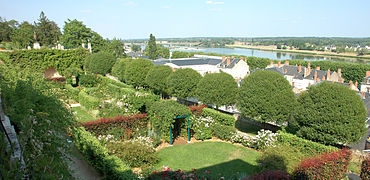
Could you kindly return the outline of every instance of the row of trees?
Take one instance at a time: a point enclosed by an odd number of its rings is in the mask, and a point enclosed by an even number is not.
[[[163,58],[169,59],[168,58],[170,57],[170,53],[169,48],[163,47],[165,46],[160,46],[156,45],[156,40],[154,35],[150,34],[150,37],[147,45],[145,51],[144,55],[146,55],[150,58],[148,59],[158,59],[159,56]]]

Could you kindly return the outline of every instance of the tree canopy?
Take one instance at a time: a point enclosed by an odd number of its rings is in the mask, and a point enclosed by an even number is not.
[[[289,118],[291,118],[293,112],[296,105],[296,98],[289,83],[283,76],[276,72],[267,70],[257,70],[247,77],[243,81],[239,90],[239,96],[237,100],[237,106],[243,115],[261,122],[271,122],[280,123],[287,122]]]
[[[116,58],[112,55],[108,53],[104,52],[100,52],[92,54],[86,58],[85,65],[85,69],[90,72],[93,73],[102,74],[106,74],[110,72],[112,68],[116,61]]]
[[[306,91],[299,95],[298,100],[299,105],[294,117],[296,121],[288,125],[297,130],[297,135],[301,137],[326,144],[334,145],[340,143],[347,143],[356,142],[363,136],[366,131],[365,125],[366,115],[366,109],[362,101],[360,96],[356,94],[356,92],[343,85],[329,82],[322,82],[322,83],[312,86]]]
[[[199,100],[205,103],[210,104],[216,105],[216,107],[222,106],[225,105],[230,105],[235,103],[238,87],[237,83],[231,75],[223,72],[219,73],[206,74],[203,78],[202,78],[198,84],[196,92],[196,95]]]
[[[195,95],[195,91],[198,84],[202,77],[198,72],[194,70],[189,68],[184,68],[186,69],[179,69],[172,73],[168,78],[168,86],[169,94],[176,97],[183,99],[185,99],[188,97],[194,96]]]
[[[150,69],[154,66],[152,61],[145,59],[133,59],[129,64],[128,62],[127,67],[124,74],[126,84],[127,83],[133,85],[136,87],[142,87],[146,86],[145,79]]]
[[[112,69],[111,74],[116,77],[121,81],[124,81],[125,79],[124,74],[127,67],[127,63],[128,63],[133,59],[121,59],[117,61],[116,62],[113,66]]]
[[[36,29],[37,39],[41,45],[45,46],[54,45],[59,39],[61,35],[61,33],[60,29],[55,22],[48,19],[45,15],[43,11],[42,11],[38,20],[39,21],[35,23]]]
[[[150,34],[150,40],[149,38],[148,44],[145,50],[145,55],[146,53],[149,57],[149,59],[156,59],[158,58],[158,54],[157,49],[156,40],[154,35]]]
[[[153,89],[162,93],[167,92],[167,79],[170,75],[172,73],[172,69],[168,66],[164,65],[157,65],[159,66],[154,66],[148,73],[146,78],[146,82],[149,87]]]
[[[35,26],[31,24],[26,21],[25,21],[18,27],[20,28],[14,29],[14,30],[11,35],[11,41],[13,42],[16,47],[25,48],[28,46],[31,46],[34,41],[33,36],[35,30]]]

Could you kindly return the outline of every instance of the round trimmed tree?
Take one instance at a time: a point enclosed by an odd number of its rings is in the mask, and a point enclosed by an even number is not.
[[[356,92],[343,85],[330,82],[323,82],[317,85],[312,86],[306,91],[299,95],[298,99],[299,107],[295,116],[295,122],[293,126],[295,126],[297,130],[297,135],[304,138],[325,144],[335,145],[336,144],[341,143],[345,144],[359,141],[362,136],[366,133],[365,123],[367,112],[363,102],[362,101],[360,96],[356,94]]]
[[[145,59],[135,59],[128,63],[124,74],[125,80],[125,82],[132,85],[136,87],[142,87],[146,86],[145,79],[150,69],[153,68],[154,65],[152,61]]]
[[[133,59],[121,59],[117,61],[116,62],[113,66],[112,69],[111,74],[116,77],[121,81],[124,81],[124,73],[128,62],[129,63]]]
[[[146,77],[146,84],[151,88],[158,92],[159,92],[163,95],[165,93],[167,93],[167,79],[170,75],[172,73],[172,69],[169,66],[165,65],[156,65],[158,66],[154,66],[148,73]]]
[[[99,74],[103,74],[103,75],[108,73],[111,71],[112,67],[115,63],[116,62],[116,58],[112,55],[108,53],[104,52],[100,52],[92,54],[86,58],[85,63],[84,65],[86,70],[92,73]]]
[[[223,72],[219,73],[206,74],[203,78],[202,78],[198,84],[196,92],[197,98],[204,103],[216,105],[216,107],[219,107],[225,105],[230,105],[235,103],[238,87],[237,83],[231,75]]]
[[[172,73],[168,78],[168,90],[170,95],[183,99],[185,99],[188,97],[194,96],[197,85],[201,79],[202,77],[198,72],[194,70],[189,68],[184,68],[186,69],[179,69]]]
[[[247,77],[243,81],[239,90],[239,94],[237,100],[237,106],[243,115],[249,118],[259,121],[263,123],[270,122],[281,124],[288,121],[292,116],[292,114],[296,105],[296,98],[291,86],[287,80],[280,74],[276,72],[267,70],[257,70]]]

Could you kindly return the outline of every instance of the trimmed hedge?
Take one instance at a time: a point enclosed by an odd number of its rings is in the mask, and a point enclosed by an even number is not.
[[[66,83],[65,88],[68,94],[71,98],[77,102],[79,102],[79,95],[80,91],[79,88],[75,88],[71,86],[73,85],[67,84]]]
[[[92,54],[87,57],[86,58],[84,65],[85,70],[97,74],[106,74],[110,72],[112,68],[116,61],[116,59],[112,54],[105,52],[97,52],[99,53]]]
[[[278,139],[279,142],[284,145],[288,145],[299,148],[302,152],[307,153],[318,153],[329,152],[337,150],[337,148],[332,146],[326,146],[322,144],[308,140],[298,137],[295,135],[281,131],[278,131],[279,134]]]
[[[87,109],[89,110],[96,109],[99,107],[100,103],[99,99],[89,95],[88,94],[84,92],[80,92],[78,96],[79,98],[79,103]]]
[[[202,115],[206,117],[210,117],[216,121],[223,125],[230,126],[235,126],[235,118],[231,115],[219,112],[219,111],[212,109],[208,108],[204,108],[203,107],[202,112],[203,110]]]
[[[114,80],[102,75],[97,75],[101,80],[102,78],[102,84],[112,84],[119,87],[124,88],[132,88],[132,86],[124,83],[122,82],[121,82]]]
[[[294,173],[295,179],[341,179],[345,178],[347,170],[349,164],[351,159],[352,151],[347,149],[343,149],[341,150],[323,154],[318,157],[315,157],[302,160],[296,171]]]
[[[236,131],[235,127],[231,126],[227,126],[221,125],[218,123],[217,123],[212,126],[212,135],[218,138],[223,140],[230,141],[232,136],[236,133]]]
[[[105,147],[101,145],[99,141],[88,132],[82,127],[78,127],[73,129],[73,133],[72,135],[75,141],[76,146],[80,151],[87,159],[89,163],[99,171],[104,174],[106,179],[137,179],[137,178],[129,166],[115,155],[108,155],[108,151]]]

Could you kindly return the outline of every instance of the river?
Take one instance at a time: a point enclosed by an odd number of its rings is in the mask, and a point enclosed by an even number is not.
[[[361,63],[365,63],[370,64],[370,62],[359,58],[338,57],[328,56],[311,55],[307,54],[292,53],[278,52],[258,50],[253,49],[237,48],[216,48],[194,47],[175,47],[170,51],[175,51],[196,52],[213,53],[227,55],[238,55],[251,56],[278,60],[297,59],[301,59],[309,61],[327,61],[344,62]]]

